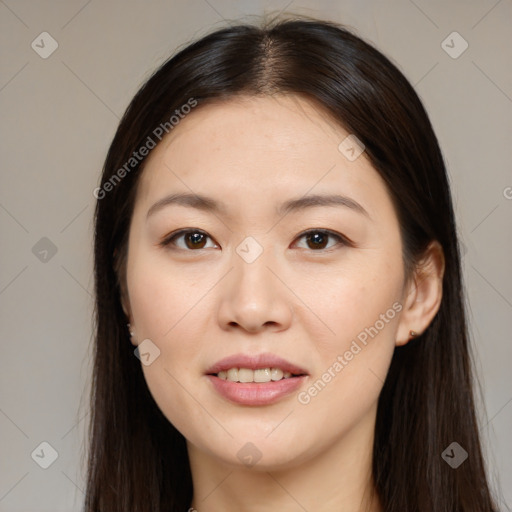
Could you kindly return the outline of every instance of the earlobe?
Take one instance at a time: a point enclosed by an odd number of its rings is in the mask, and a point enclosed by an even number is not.
[[[131,314],[131,310],[127,293],[124,283],[121,283],[120,288],[120,303],[127,320],[127,327],[129,332],[131,344],[135,346],[139,346],[136,340],[136,335],[135,328],[131,324],[133,321]]]
[[[133,346],[138,346],[138,344],[136,340],[136,334],[134,329],[129,322],[128,324],[127,322],[127,326],[130,336],[130,340]]]
[[[445,267],[444,255],[441,245],[436,240],[429,244],[421,263],[416,268],[414,276],[405,292],[405,303],[399,326],[397,330],[396,345],[401,346],[407,344],[410,340],[419,336],[426,330],[439,310],[442,298],[443,279]]]

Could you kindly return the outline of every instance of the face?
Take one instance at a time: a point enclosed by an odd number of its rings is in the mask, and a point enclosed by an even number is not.
[[[357,159],[358,146],[348,140],[340,146],[349,133],[329,119],[318,107],[296,96],[245,98],[199,107],[182,120],[149,156],[140,181],[129,234],[126,307],[146,364],[141,364],[150,392],[166,417],[186,438],[190,449],[228,465],[240,466],[252,458],[261,469],[290,467],[328,451],[363,429],[372,430],[377,400],[393,354],[404,296],[404,281],[399,223],[384,183],[363,152]]]

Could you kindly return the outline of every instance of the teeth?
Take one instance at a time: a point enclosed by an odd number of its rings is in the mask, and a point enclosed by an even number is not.
[[[281,369],[277,368],[272,368],[271,373],[271,377],[273,381],[277,381],[282,379],[283,377],[283,372]]]
[[[271,370],[270,368],[266,368],[264,369],[258,369],[253,371],[253,381],[256,382],[270,382],[271,380]]]
[[[234,381],[234,382],[238,381],[238,369],[236,368],[232,368],[227,371],[227,380]]]
[[[244,368],[231,368],[226,371],[220,371],[217,375],[217,377],[223,380],[228,380],[234,382],[248,383],[253,382],[260,383],[264,383],[272,381],[277,381],[292,377],[291,372],[282,370],[278,368],[264,368],[255,370]]]
[[[238,371],[238,381],[243,383],[254,382],[254,371],[250,369],[240,368]]]

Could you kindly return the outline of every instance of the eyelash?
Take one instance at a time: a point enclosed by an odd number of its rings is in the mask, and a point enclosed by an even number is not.
[[[337,240],[337,244],[327,248],[315,250],[316,249],[305,249],[314,252],[330,252],[338,246],[353,246],[352,242],[347,238],[336,232],[325,229],[312,229],[303,232],[297,236],[297,240],[305,237],[309,234],[322,234]],[[179,238],[187,234],[194,233],[198,233],[206,236],[211,240],[213,240],[207,233],[200,229],[188,228],[190,229],[182,229],[165,237],[159,245],[163,247],[167,247],[174,245],[173,249],[178,249],[190,252],[194,252],[209,248],[192,249],[177,247],[175,245],[175,241]]]

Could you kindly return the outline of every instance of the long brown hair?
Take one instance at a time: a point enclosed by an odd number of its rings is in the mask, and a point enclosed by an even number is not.
[[[475,413],[472,370],[465,311],[459,247],[448,179],[439,145],[424,107],[404,75],[378,50],[339,24],[309,19],[287,19],[260,26],[240,25],[220,29],[192,43],[163,64],[139,90],[124,114],[107,155],[99,188],[95,216],[95,345],[91,405],[89,460],[85,512],[185,511],[190,506],[193,490],[185,439],[162,414],[148,390],[139,361],[134,355],[120,299],[124,284],[128,234],[138,181],[146,158],[134,158],[134,152],[155,138],[155,128],[168,125],[171,115],[193,99],[200,106],[206,102],[227,99],[239,94],[258,95],[278,93],[302,95],[321,106],[333,119],[362,141],[374,168],[385,180],[400,222],[406,277],[410,275],[429,243],[437,239],[445,253],[442,302],[439,311],[423,335],[396,350],[378,403],[373,456],[373,479],[384,511],[459,512],[495,512],[487,480]],[[454,470],[440,454],[455,440],[469,455],[466,461]]]

